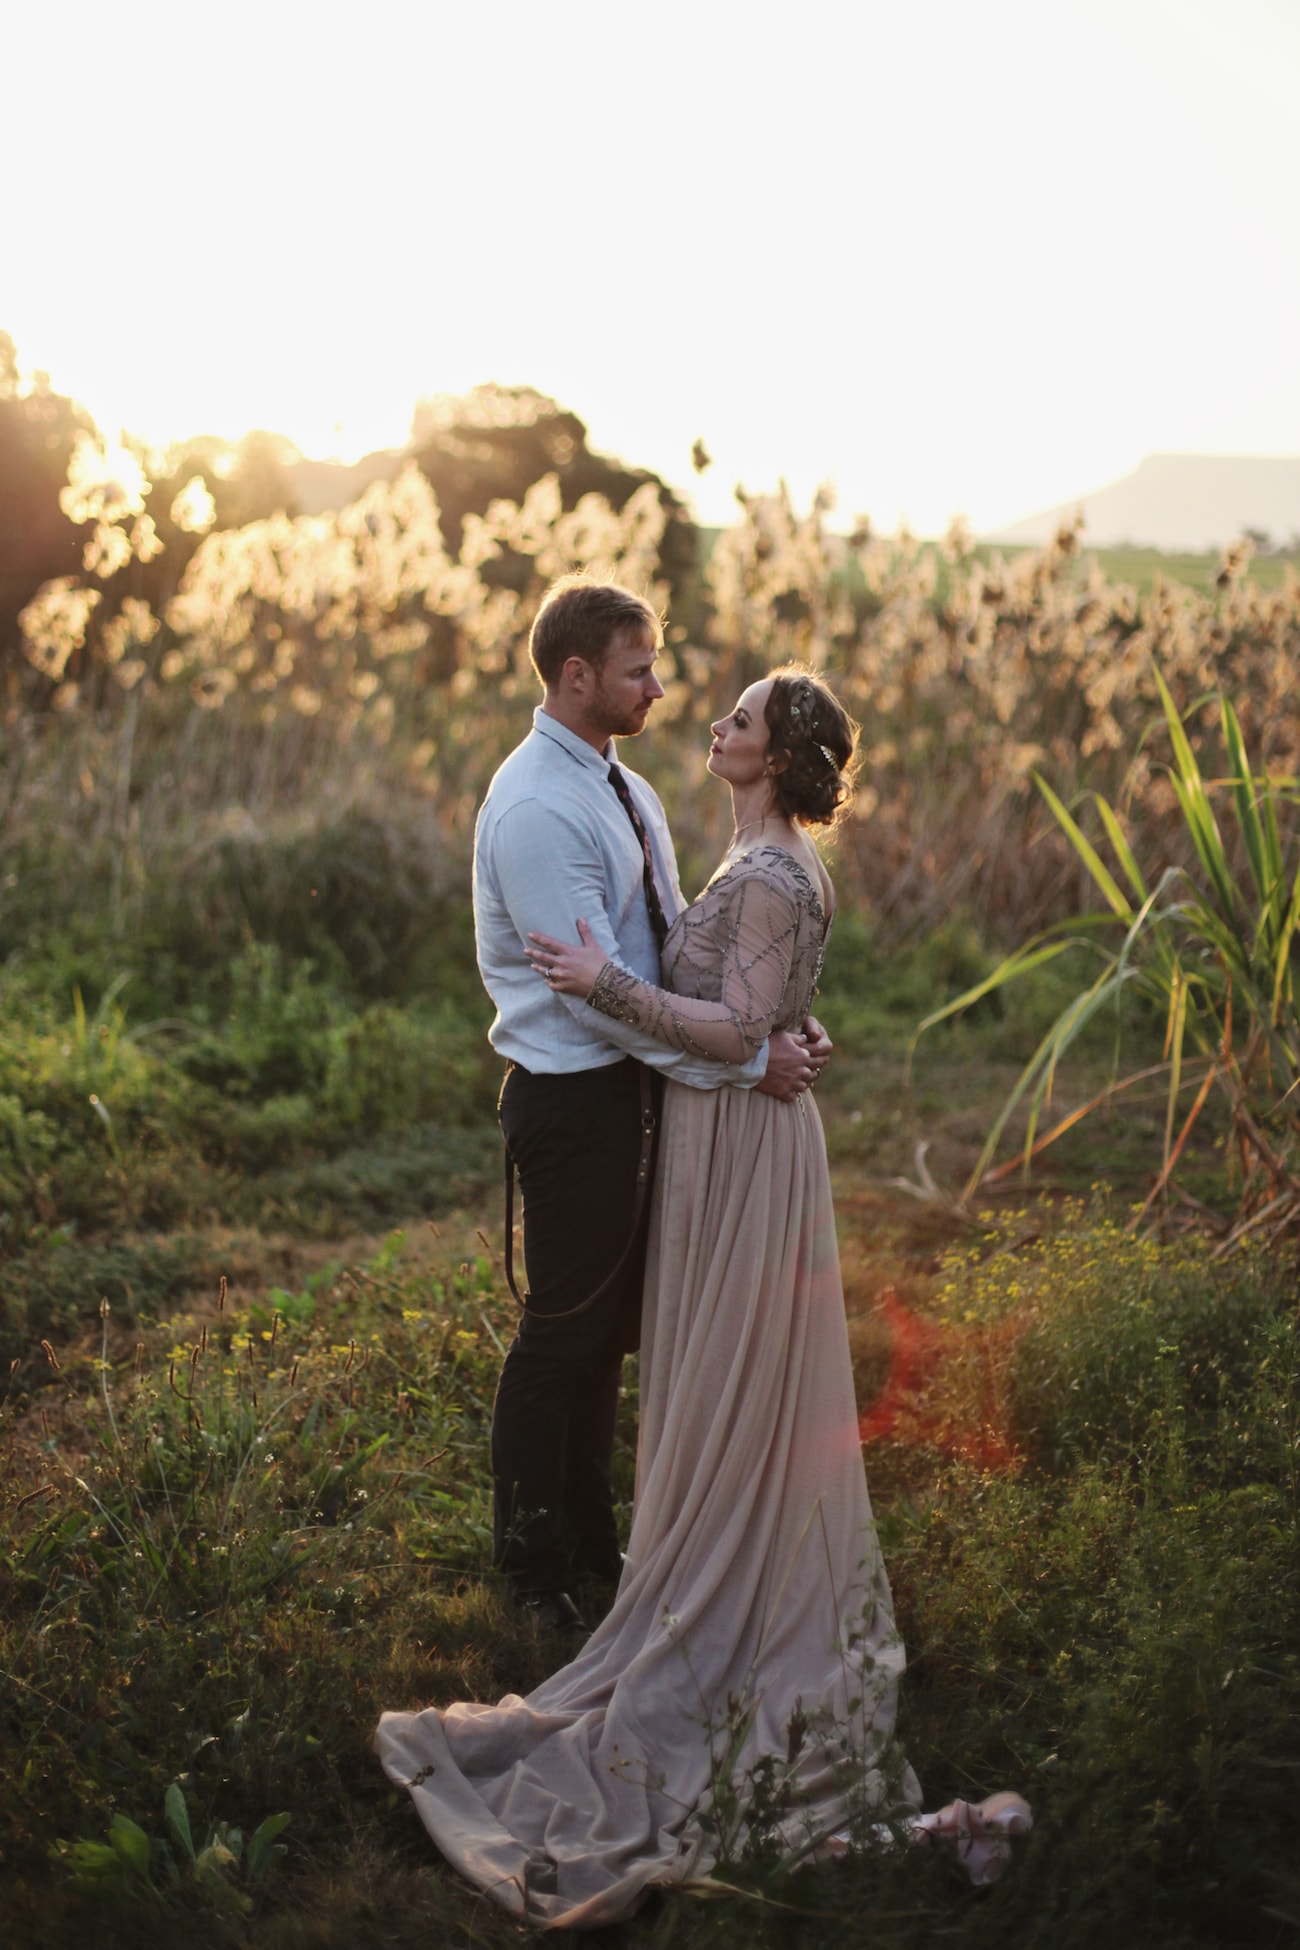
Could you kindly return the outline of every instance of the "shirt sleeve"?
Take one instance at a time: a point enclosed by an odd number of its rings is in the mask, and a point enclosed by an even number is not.
[[[586,1001],[610,1019],[655,1037],[669,1048],[720,1061],[742,1063],[764,1042],[774,1027],[788,984],[799,923],[799,904],[793,890],[773,882],[768,876],[736,874],[720,900],[719,917],[725,931],[720,1001],[682,997],[638,979],[612,961],[607,961]]]
[[[493,847],[495,875],[502,899],[519,936],[521,961],[530,932],[539,932],[577,942],[577,918],[583,917],[614,966],[629,980],[636,980],[619,964],[615,932],[607,911],[605,866],[598,843],[580,819],[540,801],[526,801],[508,810],[497,824]],[[730,1084],[749,1088],[761,1080],[766,1070],[767,1050],[763,1036],[740,1056],[715,1056],[668,1043],[624,1020],[609,1017],[600,1030],[606,1040],[668,1076],[693,1087],[711,1089]],[[580,1020],[588,1006],[581,997],[559,996],[556,1001]]]

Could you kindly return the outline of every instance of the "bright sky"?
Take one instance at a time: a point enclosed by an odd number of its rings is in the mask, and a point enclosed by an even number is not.
[[[934,533],[958,510],[985,529],[1116,479],[1152,450],[1300,454],[1300,0],[638,0],[494,0],[349,0],[145,0],[127,9],[63,0],[12,0],[6,11],[0,174],[6,186],[0,313],[25,368],[45,368],[114,434],[122,426],[153,441],[266,425],[318,455],[403,443],[416,397],[494,380],[535,385],[582,415],[594,446],[654,468],[691,494],[704,519],[726,519],[734,482],[761,490],[784,474],[801,502],[830,478],[844,512]],[[700,434],[716,465],[696,482],[688,452]]]

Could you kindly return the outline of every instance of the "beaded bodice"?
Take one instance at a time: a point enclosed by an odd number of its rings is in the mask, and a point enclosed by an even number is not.
[[[649,985],[607,961],[587,999],[599,1011],[650,1033],[670,1046],[727,1063],[746,1063],[773,1030],[797,1026],[807,1013],[818,981],[827,923],[819,888],[793,854],[770,844],[744,855],[721,867],[698,898],[677,917],[669,930],[661,958],[665,987]]]

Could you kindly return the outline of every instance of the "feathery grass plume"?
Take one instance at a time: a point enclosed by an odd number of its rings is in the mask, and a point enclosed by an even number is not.
[[[1263,588],[1239,549],[1221,586],[1202,592],[1159,578],[1147,593],[1107,581],[1071,522],[1043,549],[1008,555],[975,546],[959,520],[939,546],[857,525],[835,534],[825,493],[802,511],[782,486],[772,495],[746,493],[669,621],[661,724],[673,723],[672,740],[647,738],[643,754],[692,863],[717,849],[723,816],[703,767],[704,730],[719,708],[763,668],[797,655],[824,669],[864,728],[865,769],[836,870],[845,894],[870,901],[878,926],[898,940],[964,910],[984,932],[1026,934],[1096,902],[1096,883],[1032,782],[1039,771],[1067,805],[1092,790],[1117,807],[1143,862],[1187,865],[1189,835],[1169,772],[1154,761],[1148,727],[1161,710],[1157,666],[1200,763],[1216,737],[1215,692],[1230,695],[1257,762],[1274,777],[1300,772],[1300,727],[1289,696],[1300,647],[1300,578],[1277,563],[1281,586]],[[169,599],[109,601],[70,577],[45,586],[23,612],[27,664],[13,736],[28,760],[14,771],[5,838],[73,822],[81,858],[111,843],[119,929],[144,907],[152,863],[182,845],[212,855],[226,819],[258,830],[304,823],[323,805],[368,803],[462,845],[493,768],[524,732],[535,695],[526,636],[546,581],[563,568],[592,568],[665,600],[663,507],[652,484],[640,486],[619,511],[590,493],[565,509],[556,473],[464,520],[458,552],[448,549],[431,485],[413,462],[333,514],[268,517],[227,531],[209,525]],[[141,488],[119,481],[99,445],[77,450],[75,501],[78,514],[127,536]],[[125,783],[70,807],[68,793],[83,776]],[[182,492],[192,535],[207,512],[194,476]]]

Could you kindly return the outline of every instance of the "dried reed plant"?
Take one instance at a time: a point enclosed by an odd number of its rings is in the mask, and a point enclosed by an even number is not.
[[[664,793],[692,867],[704,865],[720,843],[722,810],[704,772],[707,721],[755,672],[795,655],[826,671],[863,725],[865,762],[838,869],[847,891],[871,904],[881,929],[900,937],[963,909],[983,928],[1022,933],[1095,903],[1092,878],[1032,786],[1038,770],[1066,803],[1092,788],[1120,807],[1143,859],[1178,865],[1190,856],[1164,754],[1159,683],[1166,684],[1194,753],[1216,732],[1218,691],[1231,696],[1260,763],[1275,777],[1300,771],[1300,724],[1289,704],[1300,648],[1300,577],[1266,593],[1248,577],[1249,543],[1231,551],[1210,594],[1159,581],[1148,595],[1107,583],[1069,525],[1043,550],[986,559],[959,522],[938,547],[907,535],[833,534],[828,495],[800,514],[783,487],[774,495],[739,494],[738,520],[718,537],[695,599],[668,623],[667,694],[638,757]],[[111,840],[122,887],[151,832],[310,820],[341,804],[404,805],[461,850],[493,767],[525,729],[537,689],[526,656],[527,631],[548,580],[575,566],[627,582],[662,603],[663,508],[649,485],[617,512],[595,493],[565,511],[555,475],[467,520],[457,554],[447,550],[432,489],[414,463],[334,515],[271,518],[204,536],[163,614],[112,594],[110,557],[152,545],[139,530],[140,480],[113,480],[113,456],[78,450],[70,493],[78,516],[123,538],[88,546],[86,575],[45,585],[23,614],[28,676],[7,710],[0,770],[0,819],[8,835],[31,830],[37,817]],[[192,481],[176,501],[192,533],[212,519]]]

